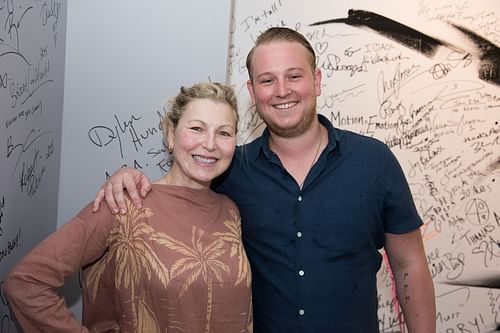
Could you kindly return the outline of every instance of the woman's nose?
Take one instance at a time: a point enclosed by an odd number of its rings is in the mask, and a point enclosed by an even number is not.
[[[211,133],[206,133],[206,134],[203,139],[202,144],[203,147],[208,150],[211,151],[215,150],[216,146],[215,134]]]

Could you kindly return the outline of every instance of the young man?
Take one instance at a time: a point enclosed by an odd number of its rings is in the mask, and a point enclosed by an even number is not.
[[[230,196],[240,208],[244,243],[252,268],[254,319],[254,333],[308,332],[370,333],[378,332],[376,275],[382,262],[378,249],[385,248],[395,280],[398,298],[410,333],[435,333],[435,304],[433,283],[427,264],[419,228],[422,223],[415,208],[405,177],[396,159],[387,147],[377,140],[334,128],[328,120],[316,112],[316,98],[321,92],[321,71],[316,68],[314,51],[304,36],[288,28],[272,28],[261,34],[247,58],[248,90],[259,114],[267,126],[262,136],[238,149],[230,168],[218,181],[215,189]],[[139,184],[143,195],[149,191],[149,181],[136,169],[120,169],[103,187],[96,197],[95,210],[105,195],[109,207],[118,213],[118,207],[123,208],[123,186],[127,189],[134,202],[140,206],[140,199],[135,184]]]

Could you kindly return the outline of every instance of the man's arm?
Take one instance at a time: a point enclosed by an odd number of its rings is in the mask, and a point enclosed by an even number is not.
[[[136,169],[128,167],[123,167],[114,172],[110,178],[104,183],[94,199],[93,208],[94,212],[98,211],[102,200],[105,199],[111,211],[116,215],[119,211],[122,215],[127,212],[124,196],[124,189],[126,189],[131,200],[138,209],[142,208],[142,202],[141,198],[144,198],[151,189],[151,181],[142,172]],[[139,196],[138,188],[141,191]]]
[[[411,232],[403,234],[392,234],[386,233],[386,243],[385,248],[395,280],[398,300],[403,312],[404,317],[409,333],[432,333],[436,332],[436,311],[434,287],[427,262],[420,230],[417,229]]]

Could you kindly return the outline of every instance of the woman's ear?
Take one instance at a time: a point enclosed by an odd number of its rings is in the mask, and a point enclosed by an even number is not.
[[[170,154],[171,153],[172,153],[174,149],[174,143],[175,133],[175,129],[172,127],[174,126],[169,126],[168,130],[167,131],[167,148]]]

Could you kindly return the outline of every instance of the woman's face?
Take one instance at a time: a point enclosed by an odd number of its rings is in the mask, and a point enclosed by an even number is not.
[[[178,123],[177,127],[168,133],[168,142],[173,144],[173,158],[174,162],[169,172],[169,184],[197,188],[208,188],[212,180],[223,173],[230,165],[235,150],[236,140],[236,128],[237,128],[235,111],[228,105],[207,99],[197,99],[189,103]]]

